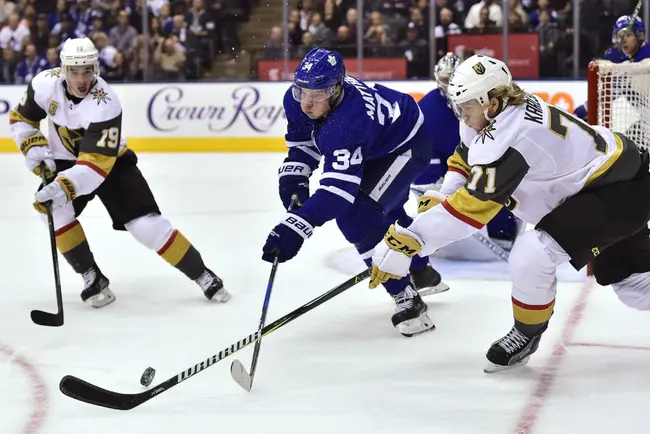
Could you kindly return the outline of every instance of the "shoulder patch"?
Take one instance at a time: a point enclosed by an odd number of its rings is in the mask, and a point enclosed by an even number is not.
[[[96,100],[98,105],[101,103],[107,104],[111,99],[103,88],[102,86],[101,88],[97,88],[90,91],[90,94],[93,98],[93,100]]]
[[[54,68],[47,70],[45,73],[45,77],[48,78],[59,78],[61,74],[61,68]]]

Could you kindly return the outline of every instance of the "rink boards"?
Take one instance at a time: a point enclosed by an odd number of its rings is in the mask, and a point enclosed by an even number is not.
[[[142,152],[265,152],[286,150],[283,137],[286,132],[286,119],[282,104],[289,82],[247,82],[213,83],[193,83],[114,84],[112,87],[123,107],[123,133],[132,149]],[[578,81],[520,81],[523,88],[569,111],[584,103],[587,98],[586,80]],[[8,111],[19,102],[25,92],[25,85],[9,85],[0,87],[0,152],[17,152],[17,147],[11,139],[8,121]],[[435,81],[387,81],[382,84],[410,94],[417,100],[436,87]],[[47,133],[47,128],[42,124],[42,130]]]

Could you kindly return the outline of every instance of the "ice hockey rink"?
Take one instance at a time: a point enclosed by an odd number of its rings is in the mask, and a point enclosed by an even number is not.
[[[284,156],[277,154],[140,154],[140,165],[165,215],[196,245],[209,267],[219,274],[234,297],[226,305],[207,302],[195,285],[125,233],[114,232],[100,202],[92,203],[80,218],[98,263],[110,280],[118,301],[98,311],[80,302],[81,281],[60,258],[66,323],[62,328],[42,328],[30,322],[31,309],[56,310],[48,230],[30,204],[39,179],[27,172],[19,154],[0,155],[2,301],[0,305],[0,434],[107,434],[176,433],[389,434],[647,433],[647,410],[650,399],[650,315],[623,306],[610,289],[591,284],[578,273],[566,273],[559,286],[555,313],[540,348],[526,368],[489,375],[483,373],[484,355],[491,342],[505,334],[512,325],[510,288],[501,264],[441,268],[452,290],[425,298],[437,330],[409,339],[398,334],[389,321],[395,304],[383,290],[368,290],[366,281],[264,338],[253,392],[245,392],[230,378],[229,363],[236,357],[249,367],[252,345],[136,408],[123,413],[74,401],[58,391],[59,380],[68,373],[117,392],[141,392],[140,375],[148,365],[158,370],[153,386],[205,359],[256,330],[271,265],[260,260],[262,243],[283,212],[277,193],[276,169]],[[279,266],[268,315],[268,323],[337,285],[362,269],[333,222],[317,229],[295,260]]]

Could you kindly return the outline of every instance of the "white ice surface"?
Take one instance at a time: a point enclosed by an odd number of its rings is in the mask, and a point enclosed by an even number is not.
[[[412,339],[401,337],[390,324],[393,302],[381,289],[371,291],[362,283],[264,339],[254,388],[250,394],[239,388],[229,376],[231,357],[133,410],[122,413],[74,401],[58,392],[58,382],[68,373],[118,392],[142,392],[138,378],[148,365],[158,369],[154,385],[190,367],[256,330],[271,264],[260,261],[261,245],[283,212],[276,191],[276,169],[282,159],[282,154],[204,154],[184,155],[140,154],[140,168],[148,179],[163,212],[201,252],[207,265],[221,276],[234,297],[225,305],[206,302],[195,285],[125,233],[114,232],[99,200],[92,202],[80,218],[100,268],[109,277],[118,301],[98,311],[80,301],[81,281],[60,258],[66,322],[60,329],[35,326],[29,318],[30,309],[56,310],[47,230],[30,204],[39,179],[28,173],[19,155],[0,155],[0,199],[2,300],[0,304],[0,434],[165,434],[170,433],[299,434],[502,434],[518,432],[524,433],[648,433],[646,410],[650,402],[650,313],[635,312],[621,304],[609,288],[595,287],[570,341],[591,345],[558,347],[559,357],[552,355],[584,283],[560,282],[555,313],[539,350],[526,368],[492,375],[483,374],[484,353],[492,342],[507,332],[512,324],[509,283],[479,268],[452,275],[450,292],[426,298],[437,330]],[[332,264],[337,252],[350,250],[334,224],[318,228],[295,260],[279,267],[268,316],[270,322],[344,281],[351,273]],[[234,355],[249,366],[251,346]],[[547,392],[535,395],[541,378],[551,385]]]

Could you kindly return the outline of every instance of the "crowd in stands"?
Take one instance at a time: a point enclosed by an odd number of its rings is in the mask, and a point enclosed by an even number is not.
[[[316,45],[338,49],[346,56],[356,57],[358,26],[362,26],[364,45],[364,57],[406,57],[409,77],[429,77],[429,0],[364,0],[364,11],[357,10],[357,0],[301,0],[290,13],[286,24],[289,29],[290,51],[291,57],[299,57]],[[573,59],[573,17],[572,0],[508,0],[508,11],[503,11],[501,0],[435,0],[436,26],[434,30],[439,57],[447,51],[447,37],[451,35],[501,33],[505,19],[510,33],[534,32],[539,34],[540,72],[541,77],[570,76]],[[636,0],[580,0],[580,65],[586,66],[593,57],[600,55],[611,43],[612,26],[619,16],[633,13]],[[279,50],[282,46],[282,22],[269,31],[266,58],[281,58]]]
[[[207,70],[211,69],[214,56],[221,53],[233,56],[240,50],[236,29],[237,23],[248,19],[255,0],[0,0],[0,46],[2,53],[0,64],[0,83],[26,83],[41,70],[59,66],[59,51],[67,38],[90,37],[99,51],[101,75],[109,81],[142,80],[147,63],[148,79],[165,79],[169,80],[202,78]],[[145,24],[148,28],[147,36],[142,32]],[[145,1],[147,12],[143,11]]]

